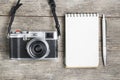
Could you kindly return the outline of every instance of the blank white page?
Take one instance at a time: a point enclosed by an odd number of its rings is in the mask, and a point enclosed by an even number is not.
[[[99,15],[97,14],[66,14],[65,17],[65,49],[66,47],[65,54],[65,58],[66,68],[88,68],[97,67],[99,63]]]

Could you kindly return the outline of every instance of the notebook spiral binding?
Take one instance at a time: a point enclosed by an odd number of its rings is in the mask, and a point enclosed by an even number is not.
[[[99,17],[99,14],[97,13],[69,13],[71,14],[66,14],[66,17]]]

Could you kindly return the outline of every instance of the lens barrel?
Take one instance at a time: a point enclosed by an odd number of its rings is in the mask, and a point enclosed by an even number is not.
[[[45,40],[37,39],[36,38],[31,40],[30,40],[27,45],[26,48],[27,46],[27,51],[32,58],[44,58],[48,56],[49,52],[49,48],[48,44]]]

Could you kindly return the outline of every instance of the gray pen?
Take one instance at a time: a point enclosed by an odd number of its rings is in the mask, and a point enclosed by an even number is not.
[[[106,32],[106,24],[105,15],[103,15],[102,20],[102,47],[103,53],[102,58],[103,56],[103,63],[105,67],[106,65],[106,59],[107,55],[106,44],[106,35],[107,37]]]

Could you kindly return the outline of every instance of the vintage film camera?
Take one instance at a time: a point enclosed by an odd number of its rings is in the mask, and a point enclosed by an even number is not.
[[[53,16],[55,20],[57,31],[23,31],[17,30],[13,32],[12,30],[11,32],[11,26],[14,20],[15,15],[16,11],[22,4],[21,5],[20,0],[18,0],[18,2],[15,7],[14,5],[11,10],[11,14],[10,15],[11,17],[8,29],[9,46],[10,52],[10,58],[13,59],[41,59],[39,60],[44,59],[53,59],[58,57],[58,36],[60,36],[60,31],[59,27],[60,27],[57,16],[56,15],[55,8],[56,6],[54,0],[49,0],[49,4],[50,4],[53,15]]]

